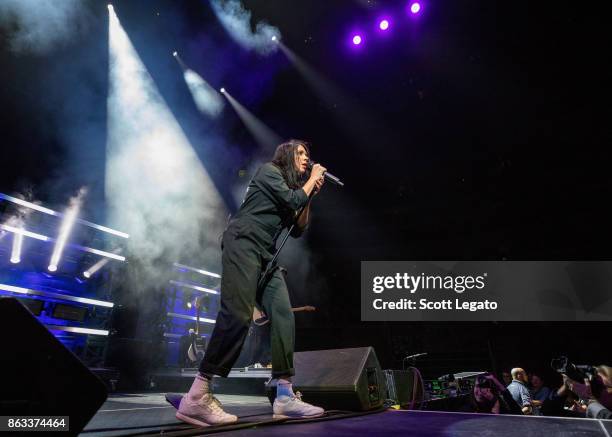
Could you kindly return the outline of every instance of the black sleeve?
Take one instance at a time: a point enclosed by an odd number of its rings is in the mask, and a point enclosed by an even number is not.
[[[268,163],[261,167],[254,179],[255,184],[270,198],[276,203],[295,211],[306,205],[308,201],[308,197],[302,188],[295,190],[289,188],[280,170],[274,164]]]
[[[516,414],[520,415],[523,414],[521,408],[514,399],[509,391],[507,389],[500,393],[501,399],[507,409],[509,414]]]

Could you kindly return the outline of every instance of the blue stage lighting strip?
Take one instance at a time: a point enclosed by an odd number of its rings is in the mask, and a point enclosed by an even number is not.
[[[183,282],[180,281],[170,280],[169,283],[177,286],[184,287],[207,293],[218,295],[219,293],[218,291],[198,286]]]
[[[55,242],[56,240],[50,237],[49,237],[19,228],[15,228],[15,227],[4,224],[0,224],[0,228],[13,233],[17,234],[21,234],[25,236],[47,242]],[[125,261],[126,257],[112,253],[84,246],[73,244],[67,244],[66,247],[74,248],[79,250],[84,251],[105,257],[113,259],[120,261]]]
[[[34,210],[58,217],[64,217],[64,214],[55,211],[30,202],[25,201],[2,193],[0,193],[0,199],[6,200],[19,205],[27,207]],[[101,231],[125,238],[129,238],[129,234],[119,231],[111,229],[110,228],[77,218],[76,222],[93,228]]]
[[[221,275],[204,270],[192,267],[178,263],[174,263],[174,266],[181,269],[184,269],[199,273],[205,275],[210,276],[216,278],[221,278]]]
[[[197,318],[194,316],[192,316],[181,314],[169,312],[168,311],[167,316],[172,317],[181,318],[183,319],[197,321]],[[202,322],[211,324],[215,324],[216,321],[212,319],[201,317],[200,316],[200,320],[201,324]]]
[[[16,228],[12,226],[4,224],[0,224],[0,228],[12,233],[16,234],[20,234],[25,236],[43,241],[50,242],[54,240],[49,237],[39,234],[25,230],[20,228]]]
[[[48,325],[47,323],[46,327],[51,330],[58,330],[75,333],[84,334],[88,334],[106,336],[110,335],[108,330],[103,330],[87,328],[69,326],[53,325]]]
[[[87,247],[74,244],[69,244],[68,247],[75,248],[84,251],[102,256],[120,261],[125,261],[126,258],[123,256],[108,252],[97,249]]]
[[[49,292],[13,286],[6,284],[0,284],[0,290],[15,293],[59,299],[59,300],[70,301],[85,304],[105,307],[110,308],[114,308],[114,303],[105,301],[98,300],[67,295],[59,293]]]
[[[164,333],[163,336],[167,338],[180,338],[184,336],[189,334],[182,334],[168,333]],[[209,335],[203,334],[197,334],[201,337],[209,337]]]

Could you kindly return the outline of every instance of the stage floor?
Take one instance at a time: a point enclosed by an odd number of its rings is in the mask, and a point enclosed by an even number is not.
[[[194,436],[213,431],[217,434],[248,437],[255,436],[312,436],[323,435],[327,437],[364,435],[371,436],[403,435],[414,436],[455,436],[459,437],[484,436],[556,436],[609,437],[612,433],[612,421],[602,421],[591,419],[575,419],[540,417],[494,416],[480,414],[393,410],[353,417],[334,417],[324,420],[299,422],[272,420],[272,410],[267,398],[260,396],[217,395],[226,410],[240,417],[240,425],[226,428],[225,432],[222,427],[194,429],[177,420],[174,415],[176,410],[165,401],[165,393],[146,393],[142,394],[112,394],[107,401],[92,419],[81,435],[91,437],[147,434],[152,435],[163,431],[165,436]],[[249,427],[256,422],[261,423],[256,427]]]

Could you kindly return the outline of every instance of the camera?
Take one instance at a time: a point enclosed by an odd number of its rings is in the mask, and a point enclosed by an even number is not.
[[[488,378],[484,375],[478,375],[476,378],[475,382],[475,386],[482,388],[496,389],[496,387],[494,383]]]
[[[590,365],[574,365],[566,356],[562,356],[551,361],[551,367],[559,373],[567,375],[567,377],[577,382],[582,383],[585,379],[589,380],[591,387],[591,393],[598,399],[604,387],[602,380],[598,376],[597,367]]]
[[[569,361],[568,357],[562,356],[561,357],[552,359],[551,366],[556,372],[567,375],[571,379],[580,382],[585,379],[592,380],[595,375],[597,375],[597,370],[595,366],[587,365],[576,365]]]

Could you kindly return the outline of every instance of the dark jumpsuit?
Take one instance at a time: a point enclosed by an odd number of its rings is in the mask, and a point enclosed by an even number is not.
[[[207,348],[199,369],[202,374],[227,376],[239,355],[248,332],[256,299],[270,319],[272,366],[272,377],[294,375],[293,359],[295,332],[294,317],[282,268],[275,268],[266,286],[258,293],[257,286],[260,275],[274,255],[276,240],[283,229],[292,223],[296,211],[306,205],[309,199],[303,189],[294,190],[289,188],[279,168],[271,163],[265,163],[258,171],[249,184],[245,198],[239,210],[223,234],[222,247],[222,269],[220,310]],[[298,232],[291,236],[300,236]]]

